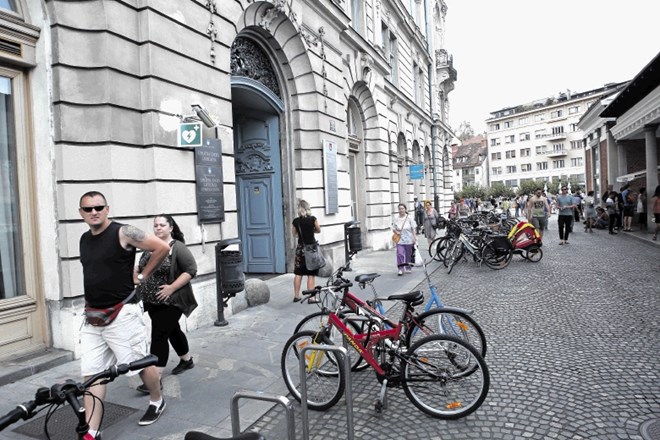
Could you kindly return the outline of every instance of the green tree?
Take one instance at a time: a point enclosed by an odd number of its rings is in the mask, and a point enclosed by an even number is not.
[[[510,198],[515,196],[514,190],[503,182],[494,182],[490,187],[487,192],[488,198],[495,198],[499,197]]]
[[[471,124],[467,121],[462,121],[459,126],[456,134],[459,139],[462,142],[474,136],[474,130],[471,126]]]
[[[534,193],[536,188],[544,188],[544,180],[521,180],[517,191],[517,195],[528,195]]]
[[[463,190],[456,194],[458,198],[465,198],[469,197],[471,198],[476,197],[481,198],[483,201],[487,194],[486,189],[478,185],[466,185]]]

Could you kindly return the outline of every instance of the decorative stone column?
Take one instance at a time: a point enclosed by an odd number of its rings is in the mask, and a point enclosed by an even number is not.
[[[619,185],[616,181],[616,179],[619,175],[619,169],[618,150],[619,148],[613,135],[611,129],[615,124],[612,122],[606,122],[607,144],[607,186],[611,185],[614,190],[618,191]],[[604,186],[603,191],[610,189],[606,186]]]
[[[653,213],[651,203],[651,196],[658,184],[657,169],[658,164],[657,157],[657,143],[656,132],[658,128],[658,124],[644,126],[645,142],[646,176],[647,200],[647,225],[653,224],[651,220],[654,214]]]

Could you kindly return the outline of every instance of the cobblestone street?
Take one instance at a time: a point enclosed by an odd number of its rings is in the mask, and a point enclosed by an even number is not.
[[[381,415],[373,411],[379,385],[372,371],[353,373],[355,438],[381,439],[641,439],[640,426],[644,421],[660,420],[660,335],[658,317],[660,309],[660,253],[657,248],[632,239],[623,233],[611,237],[605,230],[586,235],[581,229],[570,237],[570,245],[559,246],[555,223],[550,228],[545,235],[544,256],[540,263],[529,263],[516,256],[507,269],[494,271],[469,261],[460,262],[449,276],[441,265],[433,263],[433,277],[445,304],[474,310],[474,316],[485,331],[488,341],[487,361],[491,376],[490,392],[483,406],[469,417],[455,421],[442,421],[427,417],[409,402],[401,389],[389,389],[389,408]],[[346,439],[346,413],[343,399],[328,412],[310,412],[310,439]],[[276,407],[254,425],[269,439],[285,439],[284,416]],[[302,438],[299,423],[297,437]],[[422,283],[418,288],[427,291]]]

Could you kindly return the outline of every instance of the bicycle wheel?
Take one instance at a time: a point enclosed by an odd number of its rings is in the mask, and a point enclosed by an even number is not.
[[[482,261],[490,268],[494,270],[502,269],[508,266],[512,258],[513,254],[511,250],[502,250],[496,249],[493,243],[486,243],[483,248],[482,253]]]
[[[441,237],[439,241],[435,244],[434,253],[434,260],[440,262],[444,262],[444,260],[447,250],[451,245],[454,240],[450,237],[446,236],[445,237]],[[431,246],[428,251],[431,252]]]
[[[350,361],[352,371],[359,371],[363,370],[369,366],[351,344],[348,344],[336,327],[332,326],[330,330],[329,340],[336,345],[340,345],[347,349]],[[310,331],[317,332],[327,324],[328,320],[329,312],[318,311],[303,318],[297,325],[293,334],[303,331]],[[363,333],[362,326],[348,319],[343,322],[349,327],[351,332],[355,334]]]
[[[337,403],[344,393],[345,378],[343,370],[339,368],[339,356],[333,352],[318,350],[314,350],[305,352],[306,364],[307,404],[310,409],[322,411],[328,409]],[[329,345],[317,340],[320,336],[319,332],[305,331],[295,334],[285,343],[281,359],[281,368],[284,381],[290,393],[297,401],[301,403],[300,370],[300,364],[299,357],[302,349],[310,344]]]
[[[433,335],[416,342],[406,353],[401,372],[402,386],[408,398],[418,409],[435,418],[444,419],[456,419],[467,416],[479,408],[488,394],[490,378],[486,363],[474,348],[457,338],[440,335]],[[455,361],[462,358],[460,362]]]
[[[465,313],[457,311],[446,311],[441,308],[436,308],[423,313],[413,318],[411,323],[407,329],[405,341],[407,347],[411,347],[416,342],[428,336],[436,334],[456,337],[469,344],[476,349],[479,354],[485,359],[487,348],[487,344],[485,335],[482,329],[476,321],[469,315]]]
[[[464,245],[460,242],[456,242],[449,250],[448,248],[444,261],[449,263],[445,264],[448,268],[448,274],[450,274],[453,268],[458,261],[463,257],[464,251]]]
[[[533,245],[527,249],[522,253],[523,257],[529,261],[534,262],[538,262],[542,259],[543,255],[543,251],[542,250],[539,246]]]

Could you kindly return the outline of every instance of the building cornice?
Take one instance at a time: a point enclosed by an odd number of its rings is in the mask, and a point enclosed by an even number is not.
[[[616,140],[639,138],[643,137],[644,126],[660,122],[660,85],[659,85],[636,104],[630,108],[616,120],[616,124],[612,127],[611,131]]]

